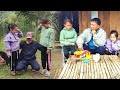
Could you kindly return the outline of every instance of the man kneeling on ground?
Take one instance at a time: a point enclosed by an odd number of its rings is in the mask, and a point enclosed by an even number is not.
[[[39,43],[33,40],[33,33],[31,32],[27,32],[26,37],[26,41],[24,41],[20,43],[20,47],[21,51],[18,64],[16,68],[16,71],[20,71],[25,69],[28,65],[31,65],[32,69],[36,71],[39,71],[40,70],[40,66],[38,62],[36,60],[36,56],[35,55],[38,49],[39,51],[41,47],[41,45]]]

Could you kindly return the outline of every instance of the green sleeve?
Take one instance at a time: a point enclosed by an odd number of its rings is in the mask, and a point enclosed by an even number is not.
[[[71,43],[75,43],[77,39],[77,34],[75,30],[74,33],[74,37],[70,39],[67,40]]]
[[[64,31],[61,31],[60,34],[60,43],[63,47],[64,46],[70,45],[70,42],[65,40],[64,36],[65,37]]]
[[[53,45],[55,40],[55,31],[53,29],[51,33],[50,31],[50,38],[48,43],[49,47],[48,45],[47,49],[51,49],[49,50],[53,49]]]

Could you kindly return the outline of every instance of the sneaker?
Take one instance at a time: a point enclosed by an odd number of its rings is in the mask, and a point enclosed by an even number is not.
[[[16,74],[21,75],[21,71],[16,71]]]
[[[41,73],[42,75],[46,73],[46,69],[42,69]]]
[[[32,69],[32,72],[35,72],[37,70]]]
[[[45,76],[48,76],[46,77],[50,76],[50,71],[46,71]]]
[[[15,71],[11,71],[10,74],[14,76],[15,75],[16,75]]]
[[[39,71],[32,69],[32,72],[39,72]]]

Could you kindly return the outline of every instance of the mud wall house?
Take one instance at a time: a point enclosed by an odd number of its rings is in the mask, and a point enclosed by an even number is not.
[[[56,32],[57,32],[56,36],[56,40],[60,41],[59,40],[59,36],[60,32],[64,26],[63,24],[64,20],[64,19],[68,18],[72,20],[73,22],[73,27],[77,30],[75,31],[79,34],[78,35],[82,33],[86,28],[90,27],[90,20],[95,17],[97,17],[101,19],[101,27],[106,31],[107,37],[108,39],[110,31],[113,30],[117,30],[119,34],[119,37],[118,37],[120,40],[120,11],[56,11],[56,12],[53,17],[54,26],[56,27]]]

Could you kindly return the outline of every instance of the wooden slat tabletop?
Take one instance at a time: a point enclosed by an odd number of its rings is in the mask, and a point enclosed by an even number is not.
[[[82,62],[84,61],[72,62],[72,59],[69,59],[63,68],[58,78],[59,79],[120,79],[120,58],[116,55],[101,55],[100,60],[99,62],[94,62],[92,59],[87,63]]]

